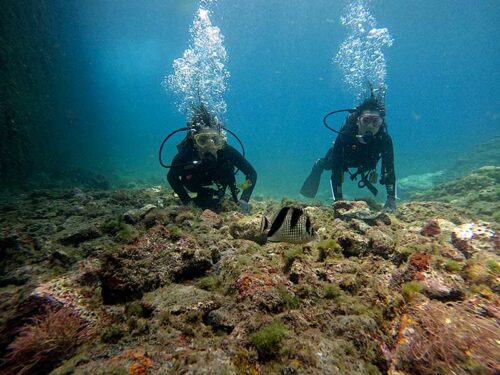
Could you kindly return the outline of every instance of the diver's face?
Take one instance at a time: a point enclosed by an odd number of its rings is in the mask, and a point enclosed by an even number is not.
[[[383,119],[378,111],[363,111],[359,117],[357,121],[358,129],[358,133],[361,135],[373,135],[377,134],[381,127],[383,123]]]
[[[207,154],[211,154],[215,157],[217,156],[217,152],[223,148],[225,144],[225,140],[224,136],[220,132],[214,131],[208,131],[206,132],[202,132],[194,135],[195,146],[198,151],[202,157]]]

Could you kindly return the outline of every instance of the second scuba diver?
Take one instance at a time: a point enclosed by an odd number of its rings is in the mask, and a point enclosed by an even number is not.
[[[371,96],[363,101],[359,106],[353,109],[334,111],[325,116],[324,122],[325,126],[339,134],[333,145],[328,151],[325,157],[316,161],[310,174],[304,183],[300,192],[304,196],[312,198],[316,195],[320,181],[321,175],[324,170],[332,170],[331,181],[332,196],[335,201],[343,199],[342,186],[345,171],[349,173],[352,181],[359,177],[358,188],[367,187],[375,196],[378,192],[373,184],[377,182],[378,176],[375,170],[379,160],[382,159],[380,183],[386,186],[387,198],[384,208],[391,211],[395,212],[396,208],[395,198],[396,194],[395,188],[396,180],[394,168],[394,155],[392,138],[388,133],[385,121],[385,111],[382,99],[375,97],[372,90]],[[329,127],[326,120],[331,115],[340,112],[348,112],[349,114],[342,128],[338,131]],[[357,168],[356,172],[352,173],[348,168]]]
[[[220,209],[227,188],[229,188],[232,198],[242,212],[249,213],[250,209],[249,201],[257,179],[257,175],[255,170],[239,151],[227,144],[224,129],[220,122],[202,106],[196,108],[187,128],[178,130],[186,130],[188,133],[181,143],[177,146],[178,152],[173,159],[167,177],[169,184],[185,206],[191,202],[202,208]],[[235,168],[242,171],[246,178],[242,194],[238,199],[239,190],[236,185]],[[195,197],[191,197],[189,192],[196,193]],[[160,163],[161,161],[161,148],[160,150]]]

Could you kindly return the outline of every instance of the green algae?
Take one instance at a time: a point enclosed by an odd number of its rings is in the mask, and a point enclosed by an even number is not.
[[[295,295],[294,295],[288,291],[285,287],[281,286],[277,288],[279,296],[285,305],[288,309],[297,309],[300,305],[300,299]]]
[[[286,326],[281,322],[277,321],[265,326],[250,336],[250,339],[259,354],[259,359],[266,360],[276,357],[280,352],[283,346],[284,339],[288,333]]]
[[[318,261],[321,262],[325,261],[328,257],[336,256],[338,257],[341,252],[342,249],[340,245],[335,240],[331,239],[327,239],[319,242],[318,247],[319,252]]]
[[[288,272],[291,268],[295,260],[300,258],[303,254],[303,249],[300,247],[294,247],[292,248],[287,250],[283,253],[284,265],[285,272]]]
[[[485,265],[487,269],[490,273],[496,274],[500,273],[500,265],[495,260],[491,259],[490,259],[485,262]]]
[[[100,337],[101,342],[104,343],[116,343],[120,341],[125,335],[125,330],[119,325],[112,325],[112,326],[104,328],[104,329]]]
[[[334,284],[331,284],[327,283],[329,284],[324,284],[323,289],[323,294],[324,298],[329,299],[336,299],[344,295],[344,293],[340,287]]]
[[[214,274],[210,274],[198,280],[197,286],[201,289],[213,292],[214,291],[221,287],[222,283],[221,278]]]
[[[414,295],[422,292],[422,288],[421,284],[416,281],[409,281],[411,282],[404,283],[401,287],[402,293],[405,299],[409,301],[410,300],[414,297]]]
[[[182,230],[177,226],[175,225],[171,225],[167,226],[167,228],[169,231],[169,235],[171,240],[175,242],[182,238],[183,234]]]
[[[456,273],[460,272],[462,268],[462,265],[458,262],[454,260],[450,259],[447,259],[445,262],[444,266],[448,271]]]
[[[144,315],[144,311],[142,306],[140,302],[138,301],[134,301],[129,303],[128,303],[125,308],[125,312],[127,316],[141,317]]]

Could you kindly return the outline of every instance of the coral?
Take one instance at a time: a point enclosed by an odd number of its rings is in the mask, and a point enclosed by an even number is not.
[[[44,372],[49,371],[56,366],[59,362],[72,356],[78,346],[88,339],[89,332],[84,325],[81,319],[70,309],[64,308],[57,310],[50,308],[42,315],[38,316],[33,319],[32,323],[23,327],[19,335],[9,346],[10,352],[7,357],[8,367],[20,374],[26,374]]]
[[[259,359],[264,360],[268,360],[277,356],[279,353],[283,345],[283,341],[288,333],[286,326],[281,322],[277,321],[263,327],[259,330],[251,335],[250,340],[256,348],[259,355]]]

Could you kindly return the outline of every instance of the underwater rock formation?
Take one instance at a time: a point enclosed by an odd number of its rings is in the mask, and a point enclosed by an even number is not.
[[[486,220],[498,222],[500,218],[500,166],[485,166],[471,172],[463,177],[438,185],[431,189],[425,192],[414,194],[411,198],[412,200],[431,201],[435,201],[451,203],[457,207],[463,207],[475,215]]]
[[[275,201],[254,202],[254,214],[246,216],[231,210],[221,212],[178,206],[171,193],[160,188],[108,190],[74,189],[44,190],[7,197],[0,201],[0,265],[2,272],[0,288],[0,351],[7,360],[0,365],[2,373],[29,372],[33,363],[19,361],[27,353],[25,336],[50,325],[43,318],[44,311],[58,311],[79,330],[69,330],[65,336],[56,334],[51,340],[70,343],[62,356],[45,356],[33,349],[43,371],[55,374],[114,373],[262,374],[277,373],[380,374],[405,375],[430,373],[496,373],[500,359],[496,337],[500,336],[497,321],[500,317],[500,255],[495,222],[480,221],[474,210],[456,207],[454,202],[402,202],[395,216],[369,207],[365,202],[337,202],[332,206],[305,206],[319,238],[305,245],[260,242],[260,215],[279,206]],[[491,175],[495,170],[484,169],[477,173]],[[455,197],[458,201],[465,190],[457,189]],[[450,186],[462,186],[460,179]]]

